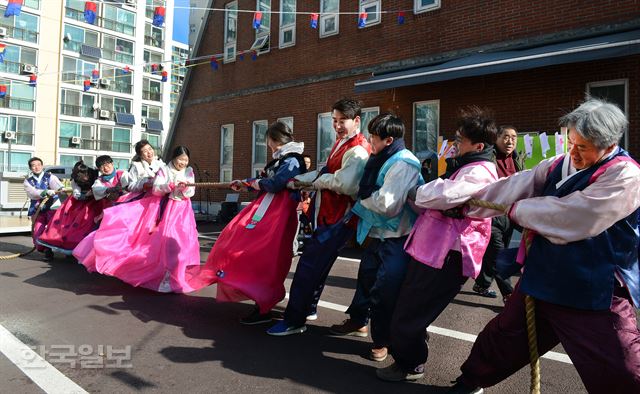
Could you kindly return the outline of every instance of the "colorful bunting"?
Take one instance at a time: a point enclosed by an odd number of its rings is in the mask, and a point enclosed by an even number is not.
[[[241,61],[245,60],[244,59],[244,52],[242,52],[238,54],[238,59]]]
[[[165,7],[159,6],[157,7],[156,7],[154,11],[153,20],[152,24],[157,27],[160,27],[164,24],[166,11]]]
[[[405,20],[405,11],[399,11],[398,14],[397,21],[399,25],[400,25],[404,24]]]
[[[91,75],[91,79],[95,81],[99,78],[99,71],[97,69],[93,69],[95,70],[92,70]]]
[[[95,2],[90,1],[86,1],[85,3],[84,14],[85,21],[90,24],[94,24],[96,19],[97,10],[97,6]]]
[[[358,25],[359,28],[364,28],[366,25],[368,14],[365,12],[363,12],[359,14]]]
[[[151,64],[151,72],[152,74],[156,74],[157,73],[159,69],[159,65],[157,64]]]
[[[31,74],[29,80],[29,85],[33,87],[35,87],[37,83],[37,75],[33,74]]]
[[[168,78],[168,74],[167,71],[162,71],[161,74],[161,82],[167,82]]]
[[[262,18],[262,12],[258,11],[257,10],[254,14],[253,23],[253,28],[256,30],[260,29]]]
[[[15,16],[19,16],[21,13],[21,9],[23,2],[23,0],[9,0],[8,3],[4,16],[6,17]]]
[[[212,56],[210,62],[211,68],[214,70],[218,70],[219,66],[217,59],[215,56]]]
[[[90,90],[91,86],[91,83],[89,79],[85,79],[83,83],[83,89],[85,92]]]
[[[6,46],[5,44],[1,44],[0,42],[0,63],[4,63],[4,59]]]
[[[257,51],[252,51],[251,58],[253,61],[257,60],[258,55]]]
[[[124,75],[129,74],[131,71],[130,67],[128,65],[126,66],[122,69],[121,68],[121,73]]]
[[[316,29],[318,28],[318,24],[319,14],[315,13],[312,13],[310,19],[310,24],[311,28]]]
[[[5,85],[0,85],[0,98],[2,98],[6,97],[7,90],[7,86]]]

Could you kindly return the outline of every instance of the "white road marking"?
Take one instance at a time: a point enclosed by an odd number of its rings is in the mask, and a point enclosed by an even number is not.
[[[32,349],[23,343],[0,324],[0,352],[5,356],[46,393],[55,394],[71,393],[76,394],[84,393],[89,394],[85,390],[59,371],[39,355]]]
[[[449,329],[433,326],[429,326],[427,330],[428,332],[465,341],[474,343],[477,338],[477,335],[470,334]],[[572,363],[568,355],[561,353],[550,351],[541,357],[563,363],[572,364]],[[320,300],[318,306],[341,312],[344,312],[349,308],[345,306]],[[289,299],[289,293],[286,293],[286,298]]]

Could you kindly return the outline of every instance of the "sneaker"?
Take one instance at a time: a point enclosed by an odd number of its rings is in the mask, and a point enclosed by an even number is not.
[[[298,326],[289,326],[287,322],[282,319],[269,329],[267,330],[267,334],[274,336],[285,336],[297,334],[304,333],[307,329],[306,325]]]
[[[363,326],[359,323],[356,323],[350,319],[346,319],[340,324],[330,326],[330,333],[334,335],[343,336],[368,337],[368,330],[367,325]]]
[[[52,261],[54,257],[54,254],[52,250],[51,249],[47,249],[44,251],[44,255],[43,260],[46,261]]]
[[[461,381],[457,381],[454,386],[453,386],[445,393],[450,394],[481,394],[484,392],[483,388],[477,387],[473,388],[469,387],[462,382]]]
[[[252,313],[245,317],[240,320],[240,323],[246,325],[253,325],[271,322],[272,320],[272,316],[270,312],[264,314],[260,314],[259,310],[257,307]]]
[[[494,291],[487,288],[482,287],[476,284],[472,287],[473,291],[484,297],[491,298],[496,298],[498,294]]]
[[[369,356],[370,359],[377,362],[381,362],[385,360],[386,359],[388,355],[388,351],[387,347],[374,345],[370,351]]]
[[[317,313],[311,313],[313,314],[309,314],[306,318],[307,321],[314,321],[318,319],[318,317]]]
[[[408,372],[402,369],[397,363],[394,363],[389,366],[384,368],[380,368],[376,370],[376,374],[379,379],[386,381],[394,382],[409,381],[414,381],[419,379],[424,376],[424,371],[412,371]]]

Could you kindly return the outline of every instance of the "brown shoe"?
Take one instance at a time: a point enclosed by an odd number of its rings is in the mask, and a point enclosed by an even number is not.
[[[373,345],[372,349],[370,351],[369,358],[374,361],[378,362],[382,362],[386,359],[388,355],[388,351],[387,347],[383,346]]]
[[[334,335],[343,336],[368,337],[368,329],[366,325],[364,326],[358,323],[353,322],[351,319],[346,319],[340,324],[330,326],[330,333]]]

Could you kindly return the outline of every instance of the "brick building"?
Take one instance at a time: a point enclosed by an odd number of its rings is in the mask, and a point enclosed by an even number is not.
[[[415,151],[433,150],[438,136],[452,139],[457,111],[462,106],[474,104],[492,109],[498,123],[514,124],[521,132],[558,131],[557,118],[581,102],[586,93],[606,97],[622,106],[630,120],[630,130],[622,144],[635,155],[640,154],[640,3],[636,0],[598,1],[558,1],[384,0],[321,1],[271,0],[213,1],[213,8],[227,11],[209,11],[202,37],[196,45],[197,55],[206,59],[213,54],[221,54],[218,71],[205,64],[191,68],[167,148],[181,144],[189,146],[202,179],[214,181],[249,177],[269,159],[263,137],[268,124],[280,118],[292,123],[296,139],[304,141],[315,166],[325,160],[334,138],[329,110],[332,103],[341,97],[354,97],[365,103],[364,123],[380,112],[391,111],[402,117],[407,127],[406,144]],[[253,30],[253,12],[242,11],[263,10],[262,24],[258,30]],[[320,13],[317,29],[311,29],[309,13]],[[367,11],[365,27],[358,27],[358,12]],[[399,10],[404,10],[404,24],[398,23]],[[253,61],[250,50],[259,53]],[[222,200],[222,192],[213,199]],[[282,12],[295,10],[297,14]]]

